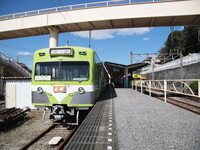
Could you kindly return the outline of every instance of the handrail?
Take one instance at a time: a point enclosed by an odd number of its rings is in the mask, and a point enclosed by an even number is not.
[[[169,1],[175,1],[173,0],[115,0],[113,1],[108,1],[98,2],[88,3],[72,5],[56,7],[43,9],[30,11],[17,13],[5,15],[0,16],[0,20],[5,20],[10,19],[23,17],[35,15],[40,14],[46,14],[55,12],[59,12],[69,10],[83,9],[87,8],[98,7],[112,6],[125,4],[142,3],[156,2]]]
[[[6,64],[8,64],[15,68],[26,76],[29,77],[32,75],[25,69],[20,65],[13,59],[6,56],[2,53],[0,51],[0,60],[1,60]]]
[[[164,92],[165,101],[166,103],[167,93],[168,92],[173,93],[190,96],[195,97],[196,97],[200,98],[200,79],[184,79],[178,80],[179,79],[175,80],[132,80],[132,89],[140,89],[141,92],[143,92],[144,88],[149,90],[149,95],[151,95],[151,91],[152,89],[162,91]],[[192,84],[196,84],[195,87],[197,89],[192,88]]]

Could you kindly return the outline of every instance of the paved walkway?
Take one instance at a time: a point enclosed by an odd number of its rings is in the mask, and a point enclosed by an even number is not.
[[[113,100],[114,107],[115,125],[115,135],[116,149],[123,150],[170,150],[174,149],[179,150],[200,150],[200,115],[195,114],[186,110],[180,108],[140,93],[131,89],[115,89],[116,96]]]

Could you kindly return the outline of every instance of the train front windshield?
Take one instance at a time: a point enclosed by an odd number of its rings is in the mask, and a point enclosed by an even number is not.
[[[85,81],[89,80],[89,62],[39,62],[41,63],[36,63],[35,72],[35,80],[38,81]]]

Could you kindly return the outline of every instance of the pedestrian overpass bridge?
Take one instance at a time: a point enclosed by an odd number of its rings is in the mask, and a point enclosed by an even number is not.
[[[0,40],[15,38],[32,36],[50,34],[54,41],[54,47],[57,40],[58,33],[66,32],[70,32],[91,30],[110,29],[123,28],[146,27],[171,26],[200,25],[200,0],[117,0],[115,1],[108,1],[66,6],[52,8],[39,10],[20,13],[8,15],[0,16]]]

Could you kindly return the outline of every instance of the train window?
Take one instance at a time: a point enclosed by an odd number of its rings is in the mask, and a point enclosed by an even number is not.
[[[120,68],[114,67],[113,68],[113,72],[120,72]]]
[[[43,63],[38,63],[36,64],[35,75],[35,80],[38,81],[85,81],[89,80],[89,62],[41,62]]]
[[[36,65],[35,76],[35,80],[39,80],[43,81],[47,80],[47,81],[49,80],[54,81],[59,80],[59,62],[46,62],[44,63],[37,63]]]
[[[61,62],[61,68],[60,73],[61,81],[85,81],[89,80],[89,62]]]

